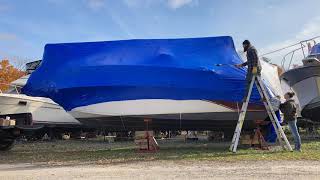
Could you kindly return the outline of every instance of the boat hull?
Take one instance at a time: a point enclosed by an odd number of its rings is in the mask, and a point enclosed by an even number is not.
[[[299,102],[302,117],[310,119],[313,121],[320,121],[320,70],[320,66],[305,66],[293,69],[286,72],[281,76],[281,80],[285,82],[296,94]]]
[[[303,117],[305,117],[314,121],[320,121],[320,97],[318,97],[314,99],[304,107],[301,113]]]
[[[240,109],[242,104],[205,101],[201,100],[176,100],[147,99],[143,100],[134,100],[102,103],[73,109],[70,113],[83,124],[90,127],[98,127],[110,130],[111,131],[125,131],[144,130],[146,126],[145,120],[150,120],[148,127],[157,130],[220,130],[234,128],[237,122],[239,107]],[[254,120],[264,120],[267,116],[267,115],[262,106],[253,106],[251,105],[246,117],[245,127],[250,128],[254,127]]]
[[[146,130],[146,124],[144,120],[149,119],[151,120],[149,124],[149,129],[158,130],[216,130],[233,129],[236,125],[238,117],[238,112],[229,112],[227,113],[210,113],[180,114],[153,115],[143,116],[105,116],[78,118],[76,119],[86,126],[92,128],[101,128],[112,131],[127,131]],[[246,120],[244,124],[244,128],[252,129],[256,126],[253,120],[262,119],[266,118],[266,113],[262,111],[258,112],[249,112],[247,115]]]
[[[31,114],[32,118],[33,124],[50,125],[68,126],[69,125],[79,125],[80,123],[69,114],[61,107],[48,98],[32,97],[20,94],[8,94],[2,93],[0,96],[0,116],[9,116],[13,118],[16,116],[21,117],[20,115],[25,114]]]

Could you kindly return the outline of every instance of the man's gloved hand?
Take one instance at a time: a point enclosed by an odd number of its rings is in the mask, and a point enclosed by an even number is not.
[[[253,74],[257,74],[257,67],[253,67],[252,72]]]

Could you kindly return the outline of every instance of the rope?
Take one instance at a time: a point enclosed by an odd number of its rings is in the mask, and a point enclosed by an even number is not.
[[[240,115],[240,111],[238,102],[236,102],[237,106],[238,115]]]
[[[180,130],[182,126],[182,117],[181,113],[179,113],[180,117]]]
[[[121,114],[120,117],[122,124],[124,130],[126,130],[123,120]]]

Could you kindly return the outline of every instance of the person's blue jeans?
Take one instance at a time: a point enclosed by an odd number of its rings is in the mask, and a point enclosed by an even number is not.
[[[298,130],[296,122],[297,124],[297,120],[293,120],[295,121],[288,121],[288,125],[290,129],[295,142],[295,150],[300,150],[301,148],[301,140]]]

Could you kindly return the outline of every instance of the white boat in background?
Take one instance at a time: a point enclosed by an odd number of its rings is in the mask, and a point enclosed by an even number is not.
[[[30,75],[26,75],[15,81],[10,84],[8,91],[0,93],[0,117],[8,116],[13,119],[26,120],[32,120],[33,124],[38,125],[60,126],[79,125],[80,123],[75,119],[60,106],[50,99],[41,97],[33,97],[25,95],[20,93],[22,88],[26,83]],[[30,73],[39,65],[40,61],[36,61],[27,64],[27,72]]]
[[[288,67],[283,69],[287,70],[281,75],[281,81],[287,89],[295,92],[297,96],[296,96],[300,106],[301,116],[305,118],[309,119],[315,122],[320,122],[320,43],[317,44],[313,39],[301,42],[301,46],[302,47],[287,54],[288,55],[292,55]],[[301,48],[304,56],[302,60],[303,65],[295,67],[291,66],[294,53]],[[307,56],[304,50],[305,45],[303,44],[307,44],[309,51]],[[284,57],[282,65],[284,66],[286,62]],[[315,44],[312,48],[310,44],[311,42]]]

